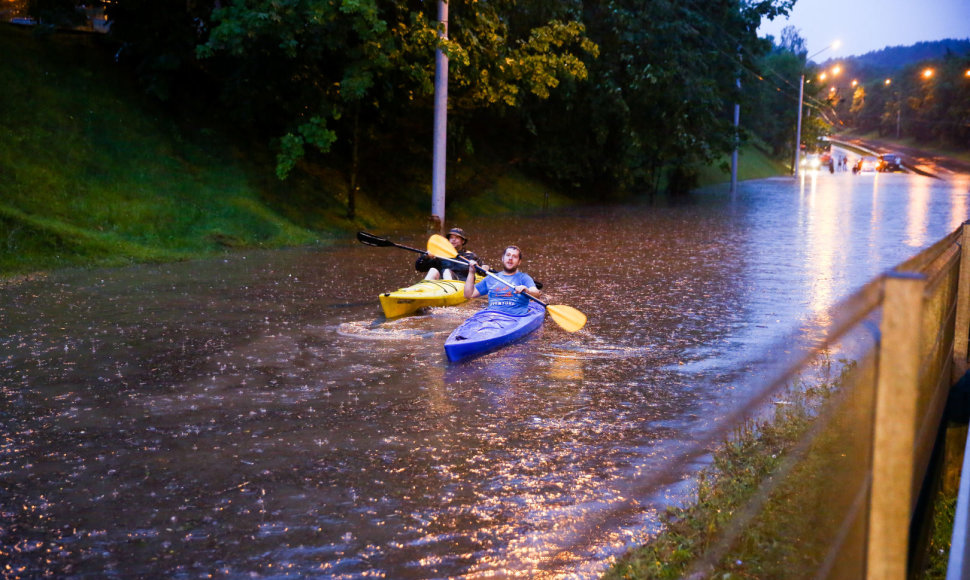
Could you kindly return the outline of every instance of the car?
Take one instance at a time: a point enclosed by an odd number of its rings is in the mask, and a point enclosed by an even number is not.
[[[901,158],[898,154],[890,153],[880,155],[877,169],[881,172],[889,172],[902,171],[902,165]]]
[[[821,164],[820,159],[818,154],[814,153],[810,153],[803,157],[800,164],[803,168],[809,170],[818,170]]]
[[[873,156],[864,156],[859,158],[859,159],[853,167],[853,174],[864,173],[873,173],[877,172],[879,160]]]
[[[826,151],[821,154],[820,158],[820,162],[821,166],[828,168],[830,172],[834,172],[834,161],[832,156],[830,152]]]

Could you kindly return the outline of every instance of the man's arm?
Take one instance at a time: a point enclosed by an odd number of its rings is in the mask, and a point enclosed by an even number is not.
[[[475,271],[476,261],[470,261],[469,263],[468,274],[466,278],[464,289],[463,293],[466,299],[471,299],[480,296],[480,294],[475,286]]]
[[[525,292],[534,298],[539,298],[541,292],[538,287],[539,285],[528,274],[524,274],[524,278],[532,285],[526,286],[525,284],[521,284],[515,287],[514,290],[517,293],[521,293]]]

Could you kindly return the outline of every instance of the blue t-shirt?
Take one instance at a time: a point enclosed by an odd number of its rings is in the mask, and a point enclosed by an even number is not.
[[[480,295],[488,295],[488,309],[503,312],[514,315],[521,315],[527,312],[530,299],[524,293],[516,294],[514,290],[515,286],[523,285],[529,288],[535,287],[535,283],[529,275],[523,272],[517,272],[511,276],[498,272],[497,276],[510,282],[512,287],[488,275],[475,286]]]

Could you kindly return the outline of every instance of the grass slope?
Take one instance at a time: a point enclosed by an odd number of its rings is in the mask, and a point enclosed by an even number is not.
[[[0,185],[0,275],[73,265],[180,259],[216,251],[229,246],[276,246],[312,243],[319,235],[289,221],[268,208],[240,158],[211,131],[201,130],[187,140],[178,126],[153,109],[89,37],[74,35],[35,36],[29,31],[7,26],[0,28],[0,52],[5,55],[0,77]]]
[[[430,164],[392,182],[394,191],[358,192],[355,220],[347,220],[347,176],[338,168],[301,164],[285,182],[275,179],[273,155],[260,144],[230,142],[219,128],[206,126],[207,120],[176,118],[147,99],[125,71],[118,69],[99,36],[68,34],[36,35],[29,29],[0,24],[0,136],[0,277],[66,267],[187,259],[236,248],[305,245],[351,235],[358,228],[423,228],[431,206]],[[577,202],[501,162],[480,159],[454,163],[449,169],[448,220],[486,213],[532,213]],[[741,180],[778,173],[755,147],[742,151]],[[700,185],[728,181],[729,176],[713,167],[701,175]]]

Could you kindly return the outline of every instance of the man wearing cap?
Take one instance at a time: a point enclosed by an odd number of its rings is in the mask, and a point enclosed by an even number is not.
[[[415,264],[415,269],[420,272],[427,272],[425,279],[433,280],[442,279],[459,279],[467,276],[468,270],[467,264],[442,260],[428,253],[418,258]],[[448,233],[448,239],[454,247],[458,255],[470,261],[478,262],[478,258],[474,252],[464,249],[468,239],[463,229],[454,226]]]

